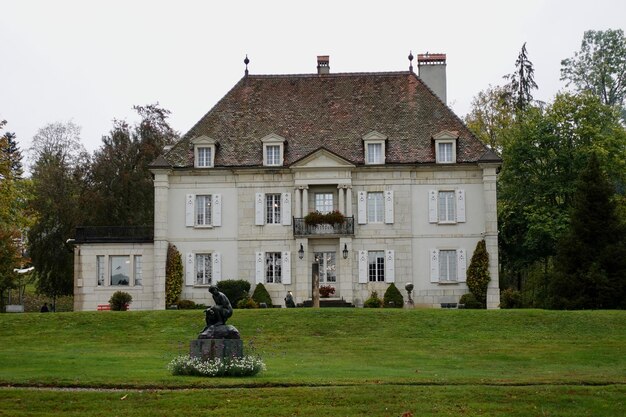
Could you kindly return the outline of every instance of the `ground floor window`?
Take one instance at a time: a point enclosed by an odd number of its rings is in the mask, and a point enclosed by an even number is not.
[[[114,256],[109,256],[110,276],[110,286],[126,286],[130,285],[130,256]]]
[[[196,285],[212,285],[212,261],[211,254],[205,254],[196,254]]]
[[[142,273],[143,269],[142,264],[142,256],[140,255],[135,255],[134,258],[134,268],[135,286],[141,286],[142,284]]]
[[[315,259],[319,266],[319,278],[320,284],[327,283],[336,283],[336,256],[335,252],[315,252]]]
[[[96,257],[97,280],[97,285],[100,286],[104,286],[105,284],[105,257],[101,255],[100,255]]]
[[[439,280],[443,282],[448,281],[457,281],[457,250],[439,250]]]
[[[282,273],[281,252],[267,252],[265,255],[265,273],[266,283],[282,283]]]
[[[385,260],[384,251],[368,251],[368,281],[373,282],[385,282]]]
[[[96,264],[96,278],[98,287],[113,286],[142,286],[143,268],[142,255],[97,255],[95,260]]]

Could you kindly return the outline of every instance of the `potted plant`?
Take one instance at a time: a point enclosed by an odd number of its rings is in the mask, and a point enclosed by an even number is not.
[[[340,212],[334,209],[334,211],[324,214],[318,211],[311,212],[304,217],[305,224],[309,226],[314,226],[322,224],[339,224],[345,222],[345,216]]]
[[[327,298],[331,295],[335,293],[335,288],[329,285],[325,285],[327,286],[320,286],[319,291],[321,297],[323,298]]]

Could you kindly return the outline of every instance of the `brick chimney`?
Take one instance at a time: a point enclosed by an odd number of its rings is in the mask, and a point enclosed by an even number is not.
[[[323,56],[317,56],[317,69],[318,75],[329,74],[330,69],[329,64],[329,57],[330,56],[327,55]]]
[[[418,73],[419,77],[441,100],[445,104],[447,104],[446,69],[446,54],[418,54]]]

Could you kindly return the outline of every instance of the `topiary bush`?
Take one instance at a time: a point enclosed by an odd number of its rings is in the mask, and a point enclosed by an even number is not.
[[[272,302],[270,294],[262,283],[256,284],[256,286],[251,298],[254,301],[259,304],[264,302],[268,307],[272,307]]]
[[[237,306],[238,309],[254,309],[259,308],[259,304],[254,300],[250,297],[245,297],[238,301]]]
[[[460,297],[459,304],[464,304],[464,308],[469,309],[479,309],[484,308],[482,303],[476,299],[476,297],[471,293],[466,293]]]
[[[121,291],[117,291],[109,298],[110,309],[114,311],[125,311],[128,309],[128,305],[132,302],[132,297],[129,293]]]
[[[388,308],[403,308],[404,304],[404,299],[401,293],[397,288],[394,283],[391,283],[385,292],[383,299],[383,307]]]
[[[248,297],[251,285],[247,280],[224,280],[217,283],[217,287],[219,291],[225,294],[228,298],[232,306],[236,308],[239,301],[244,298]]]
[[[166,281],[165,285],[166,293],[166,306],[177,304],[178,301],[182,292],[183,282],[183,267],[181,255],[175,246],[170,244],[169,243],[166,260]]]
[[[488,284],[490,280],[489,267],[489,256],[486,247],[485,239],[483,239],[477,243],[467,273],[467,284],[469,289],[477,301],[481,303],[483,309],[486,307],[486,300]]]
[[[522,300],[521,293],[517,290],[509,288],[502,291],[500,295],[500,308],[507,309],[518,308],[522,308]]]
[[[367,308],[381,308],[383,305],[383,300],[380,299],[376,291],[372,291],[370,296],[364,303],[364,307]]]

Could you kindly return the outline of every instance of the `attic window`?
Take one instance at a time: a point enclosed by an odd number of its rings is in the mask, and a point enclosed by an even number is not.
[[[274,134],[270,134],[262,139],[261,140],[263,144],[263,166],[282,166],[284,159],[284,145],[285,139],[278,135]]]
[[[214,166],[215,150],[216,146],[216,142],[215,140],[203,135],[195,138],[191,141],[194,146],[194,167],[199,168],[210,168]]]
[[[364,153],[365,151],[364,159],[366,165],[380,165],[385,163],[385,159],[386,157],[385,152],[386,148],[385,144],[386,140],[386,136],[374,131],[369,133],[363,137],[364,145]]]
[[[456,145],[458,136],[457,132],[443,131],[432,137],[435,142],[436,163],[441,164],[447,164],[456,163]]]

